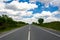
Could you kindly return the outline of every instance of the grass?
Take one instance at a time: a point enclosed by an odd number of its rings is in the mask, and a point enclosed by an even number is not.
[[[59,21],[55,21],[55,22],[46,23],[40,24],[36,24],[43,27],[50,28],[55,30],[59,30],[60,32],[60,22]]]
[[[0,28],[0,33],[12,30],[18,28],[19,28],[26,25],[27,24],[20,24],[19,26],[13,27],[8,27],[1,30]]]

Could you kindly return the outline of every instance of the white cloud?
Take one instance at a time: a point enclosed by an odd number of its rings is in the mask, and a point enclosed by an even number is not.
[[[54,0],[41,0],[39,1],[45,3],[45,5],[49,5],[50,2]]]
[[[38,13],[34,14],[34,17],[38,18],[48,16],[48,17],[53,15],[52,14],[52,13],[48,11],[43,11],[42,13]]]
[[[23,16],[27,16],[28,17],[32,15],[32,12],[30,11],[19,11],[17,14],[16,12],[14,13],[15,12],[11,10],[11,11],[9,9],[9,12],[7,11],[10,17],[11,17],[15,20],[20,21],[26,20],[23,22],[27,22],[29,18],[23,18]],[[11,16],[10,14],[11,13]],[[16,14],[15,15],[15,13],[16,13]],[[31,21],[30,20],[30,22],[31,22]]]
[[[52,13],[48,11],[49,12],[45,11],[44,11],[41,13],[32,14],[32,12],[31,11],[27,12],[29,11],[22,11],[18,13],[17,12],[17,16],[12,16],[13,19],[18,21],[22,21],[28,23],[32,24],[30,23],[35,22],[37,22],[38,18],[44,18],[44,22],[49,22],[56,21],[60,21],[60,19],[53,16],[60,13],[57,12],[59,11],[56,11]],[[29,18],[23,18],[23,16],[30,16],[33,15],[33,17]],[[47,17],[47,18],[44,17],[48,16]]]
[[[48,11],[43,11],[42,13],[38,13],[34,14],[34,16],[33,17],[37,19],[39,18],[43,18],[44,20],[44,22],[49,22],[56,21],[60,21],[60,19],[55,17],[55,15],[60,14],[59,11],[56,11],[52,13]]]
[[[38,0],[28,0],[31,2],[36,2]]]
[[[7,9],[2,9],[1,11],[0,9],[0,14],[3,13],[3,14],[12,15],[17,15],[18,11],[11,10]]]
[[[49,4],[56,6],[58,6],[60,10],[60,0],[29,0],[32,1],[39,1],[45,4],[45,6],[49,6]]]
[[[4,14],[8,15],[8,16],[13,18],[14,20],[21,21],[21,20],[26,22],[29,23],[30,22],[31,24],[31,20],[35,18],[23,18],[23,16],[32,16],[32,11],[26,11],[28,10],[36,8],[38,6],[35,4],[33,4],[25,2],[24,3],[20,2],[20,3],[17,1],[13,1],[13,2],[6,4],[2,2],[0,2],[0,15]],[[28,19],[29,19],[29,20],[28,21]],[[33,22],[33,21],[32,20],[32,22]]]
[[[44,11],[40,14],[43,16],[52,16],[51,12],[47,11]]]
[[[43,11],[42,13],[31,14],[34,16],[31,18],[24,18],[20,20],[31,24],[33,22],[37,22],[38,24],[38,18],[44,18],[44,23],[49,22],[56,21],[60,21],[60,19],[53,16],[56,14],[58,14],[58,11],[52,13],[48,11],[47,13],[47,11]],[[48,16],[47,17],[47,18],[44,17]]]
[[[31,18],[24,18],[21,20],[19,20],[30,24],[33,22],[37,22],[37,19],[33,17]]]
[[[19,11],[10,10],[6,10],[7,13],[12,15],[16,15],[18,12]]]
[[[0,3],[0,10],[5,8],[5,4],[1,2]]]
[[[56,21],[60,21],[60,19],[59,19],[55,17],[49,17],[46,19],[44,19],[44,23]]]
[[[49,5],[51,3],[54,5],[59,5],[60,4],[60,0],[37,0],[39,1],[46,4],[47,5]]]
[[[59,7],[59,11],[60,9],[60,0],[41,0],[39,1],[45,3],[45,6],[49,6],[49,4],[56,6],[58,6]]]
[[[29,1],[34,1],[34,2],[38,1],[44,3],[46,7],[47,6],[48,6],[50,2],[54,1],[52,0],[31,0]]]
[[[19,14],[21,16],[31,16],[32,15],[32,11],[20,11]]]
[[[60,2],[60,0],[53,0],[51,3],[54,5],[59,6]]]
[[[37,8],[37,5],[35,4],[33,4],[25,2],[24,3],[22,2],[19,3],[18,1],[15,1],[11,2],[11,3],[6,5],[7,10],[8,9],[19,10],[28,10],[32,9]]]
[[[55,15],[60,14],[60,11],[55,11],[55,13],[54,11],[52,15]]]

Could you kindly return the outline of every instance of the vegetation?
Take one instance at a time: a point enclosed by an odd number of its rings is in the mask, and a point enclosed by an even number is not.
[[[60,30],[60,22],[58,21],[53,21],[55,22],[45,23],[44,23],[39,26],[50,28],[57,30]]]
[[[0,32],[1,32],[13,29],[19,27],[20,27],[27,24],[28,23],[26,23],[19,21],[17,21],[19,22],[15,21],[11,18],[6,15],[2,15],[1,17],[0,15]]]
[[[32,24],[37,25],[37,23],[36,22],[32,22]]]
[[[44,20],[45,19],[39,18],[38,20],[39,24],[42,24]]]
[[[34,23],[34,22],[31,24],[37,25],[43,27],[50,28],[56,30],[60,30],[60,22],[58,21],[51,22],[47,23],[43,23],[44,19],[38,19],[38,22],[40,23]],[[43,21],[42,22],[42,20],[43,20]]]

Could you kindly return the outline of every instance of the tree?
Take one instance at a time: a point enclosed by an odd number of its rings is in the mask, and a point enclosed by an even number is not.
[[[42,24],[44,20],[45,19],[39,18],[38,20],[39,24]]]
[[[32,24],[38,24],[36,22],[32,22]]]

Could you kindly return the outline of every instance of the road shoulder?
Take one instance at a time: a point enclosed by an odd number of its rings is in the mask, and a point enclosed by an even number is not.
[[[10,34],[14,32],[19,30],[20,29],[25,27],[24,25],[23,27],[17,28],[4,32],[3,31],[0,35],[0,39],[1,38]],[[27,24],[26,26],[28,26]]]

